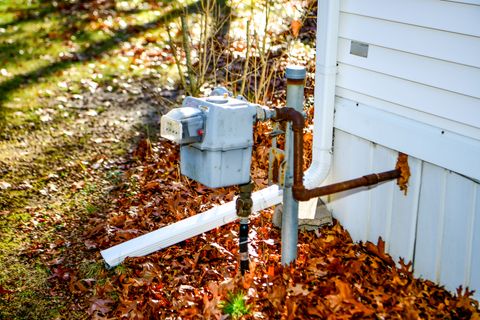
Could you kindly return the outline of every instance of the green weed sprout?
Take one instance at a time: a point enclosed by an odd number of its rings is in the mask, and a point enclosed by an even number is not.
[[[235,294],[229,291],[226,301],[222,301],[220,304],[220,308],[221,308],[223,313],[229,315],[233,319],[240,319],[241,317],[250,313],[250,308],[245,302],[245,298],[244,294],[240,292]]]

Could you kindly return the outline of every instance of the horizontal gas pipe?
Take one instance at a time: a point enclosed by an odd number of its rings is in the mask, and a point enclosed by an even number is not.
[[[294,181],[292,189],[294,198],[298,201],[307,201],[314,198],[352,189],[363,186],[369,186],[377,184],[381,182],[396,179],[401,176],[401,170],[397,169],[380,173],[375,173],[358,178],[333,184],[312,189],[306,189],[303,183],[303,131],[305,123],[303,115],[299,112],[292,108],[284,107],[286,108],[275,108],[275,114],[274,121],[291,121],[294,134]]]

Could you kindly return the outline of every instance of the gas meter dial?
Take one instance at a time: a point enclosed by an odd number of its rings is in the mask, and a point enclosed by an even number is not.
[[[165,138],[181,145],[201,141],[203,137],[204,127],[204,116],[201,109],[192,107],[184,107],[182,108],[177,108],[162,116],[161,121],[161,136]]]

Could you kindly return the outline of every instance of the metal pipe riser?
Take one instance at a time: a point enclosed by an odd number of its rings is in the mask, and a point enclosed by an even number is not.
[[[293,123],[289,122],[286,127],[285,136],[285,159],[286,167],[283,173],[285,177],[282,218],[281,242],[282,256],[282,264],[286,265],[294,261],[297,256],[298,232],[298,217],[299,203],[292,196],[292,188],[294,181],[295,142],[294,140],[297,136],[295,131],[302,131],[304,119],[302,115],[297,120],[303,123]],[[287,79],[286,106],[285,112],[289,112],[289,110],[295,110],[296,113],[292,113],[289,117],[295,117],[303,112],[304,100],[304,86],[306,75],[306,71],[305,67],[299,66],[287,66],[285,74]]]

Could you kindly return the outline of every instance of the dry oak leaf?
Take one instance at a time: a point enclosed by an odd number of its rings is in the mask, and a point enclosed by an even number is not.
[[[89,314],[92,315],[98,312],[104,315],[111,311],[111,309],[110,305],[113,304],[113,300],[109,299],[94,299],[88,311]]]
[[[367,241],[365,245],[366,250],[371,254],[379,258],[385,263],[390,266],[395,266],[395,264],[393,260],[389,255],[385,253],[385,243],[381,237],[379,237],[378,240],[376,247],[373,243]]]
[[[399,178],[397,180],[397,184],[399,187],[401,191],[403,191],[405,196],[407,195],[408,187],[408,182],[411,175],[410,169],[408,163],[408,157],[407,155],[403,153],[399,153],[397,162],[396,167],[397,170],[400,170],[401,174]]]
[[[294,286],[290,286],[287,291],[288,291],[289,295],[294,296],[303,295],[305,296],[309,294],[309,292],[308,288],[306,289],[302,288],[305,286],[301,284],[297,284]]]
[[[276,285],[273,289],[273,291],[269,296],[269,300],[273,305],[276,309],[281,309],[284,304],[286,295],[287,293],[285,286],[282,284],[278,284],[280,285]]]
[[[375,311],[358,301],[353,294],[351,286],[347,283],[337,278],[333,280],[338,290],[338,294],[332,294],[325,297],[331,304],[333,309],[339,309],[342,304],[348,304],[353,306],[353,308],[349,309],[350,314],[352,315],[360,313],[364,316],[372,315]]]
[[[292,33],[295,38],[298,37],[300,30],[302,26],[302,22],[299,20],[292,20],[291,25],[291,27]]]

